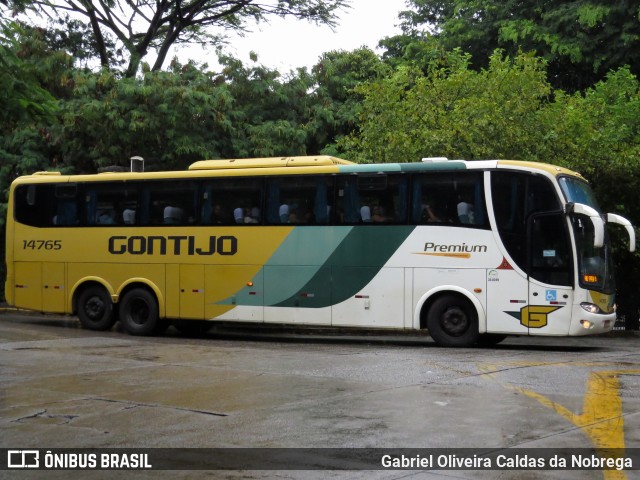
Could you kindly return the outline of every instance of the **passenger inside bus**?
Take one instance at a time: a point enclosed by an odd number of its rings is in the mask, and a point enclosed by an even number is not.
[[[363,223],[369,223],[372,221],[371,216],[371,211],[369,206],[362,206],[360,210],[361,219]]]
[[[132,225],[135,224],[136,213],[135,209],[129,208],[125,208],[123,211],[123,220],[124,224],[128,225]]]
[[[373,222],[380,223],[387,222],[391,220],[386,216],[385,215],[385,211],[383,207],[381,206],[374,206],[372,211],[372,215],[371,218]]]
[[[103,209],[98,212],[96,224],[107,225],[105,224],[111,225],[116,224],[116,212],[112,209]]]
[[[473,204],[468,201],[468,196],[464,194],[460,194],[458,198],[457,211],[459,221],[464,224],[475,224],[474,215],[474,208]]]
[[[175,225],[182,223],[183,216],[184,212],[181,208],[169,205],[165,207],[164,212],[164,224]]]

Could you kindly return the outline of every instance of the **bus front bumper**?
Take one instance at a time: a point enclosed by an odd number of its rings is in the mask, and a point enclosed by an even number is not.
[[[595,335],[609,332],[612,330],[616,320],[616,316],[615,312],[609,314],[595,313],[588,312],[579,306],[575,306],[573,319],[570,327],[569,334],[571,336]]]

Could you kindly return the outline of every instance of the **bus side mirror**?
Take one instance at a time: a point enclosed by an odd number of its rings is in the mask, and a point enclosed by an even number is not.
[[[607,213],[607,222],[612,223],[618,224],[624,226],[627,231],[629,235],[630,241],[629,251],[634,252],[636,248],[636,244],[635,231],[630,221],[623,217],[612,213]]]
[[[565,206],[565,214],[580,214],[589,217],[594,227],[594,248],[600,248],[604,246],[604,222],[599,213],[593,208],[581,203],[567,203]]]

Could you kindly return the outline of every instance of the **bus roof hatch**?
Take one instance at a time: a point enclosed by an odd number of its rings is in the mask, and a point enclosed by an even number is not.
[[[335,157],[323,155],[317,156],[270,157],[264,158],[231,159],[225,160],[204,160],[196,162],[189,166],[189,170],[216,170],[233,169],[256,168],[293,167],[327,166],[336,165],[351,165],[353,162]]]

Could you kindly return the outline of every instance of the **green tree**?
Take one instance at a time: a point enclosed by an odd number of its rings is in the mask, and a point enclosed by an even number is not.
[[[146,72],[142,78],[120,78],[109,72],[76,72],[72,79],[73,87],[72,96],[61,107],[60,122],[54,130],[61,157],[81,172],[94,173],[98,168],[116,165],[127,166],[131,156],[138,155],[144,157],[147,169],[154,170],[182,169],[195,160],[217,157],[232,126],[229,122],[228,113],[233,101],[224,85],[219,85],[216,75],[202,72],[196,66],[174,63],[170,72]]]
[[[252,62],[248,65],[233,57],[223,56],[219,60],[223,67],[221,78],[226,86],[233,101],[232,110],[229,114],[229,121],[232,126],[226,148],[221,151],[220,155],[227,158],[262,157],[285,155],[305,155],[310,134],[308,120],[313,98],[309,91],[313,81],[304,68],[283,78],[278,71],[259,64],[257,56],[253,55]]]
[[[478,72],[470,69],[470,56],[454,50],[441,60],[431,62],[426,71],[408,66],[400,66],[392,76],[367,84],[357,89],[365,97],[361,117],[360,134],[344,140],[343,146],[353,157],[366,160],[389,162],[415,161],[427,156],[442,156],[471,159],[484,158],[526,158],[531,156],[532,149],[538,142],[537,113],[547,101],[551,88],[547,81],[543,61],[531,55],[521,55],[512,60],[498,51],[491,57],[488,68]]]
[[[309,120],[309,127],[313,134],[307,147],[310,153],[321,153],[341,156],[343,153],[338,146],[340,139],[357,131],[359,127],[359,115],[361,111],[363,97],[355,88],[365,83],[383,78],[390,73],[389,69],[373,51],[365,47],[361,47],[352,51],[333,51],[324,53],[312,69],[313,95],[314,100]]]
[[[51,64],[29,55],[29,51],[21,49],[14,39],[23,32],[17,23],[9,23],[0,32],[0,225],[4,225],[8,189],[12,180],[21,174],[47,169],[56,166],[49,162],[46,154],[51,137],[48,127],[53,121],[58,108],[56,100],[42,85],[40,79],[45,76]],[[64,58],[57,58],[54,63],[65,62]]]
[[[571,0],[567,1],[509,0],[504,1],[488,0],[407,0],[411,9],[401,13],[404,34],[415,42],[433,36],[447,49],[459,48],[471,54],[475,68],[485,67],[493,49],[501,48],[511,55],[515,55],[519,50],[534,51],[547,61],[549,78],[553,85],[568,91],[581,90],[604,78],[608,71],[629,64],[634,75],[640,73],[640,0]]]
[[[274,16],[291,17],[333,25],[338,11],[347,6],[347,0],[276,0],[265,2],[254,0],[185,0],[179,1],[133,0],[109,1],[39,0],[35,1],[17,0],[4,0],[6,4],[14,10],[44,15],[52,19],[66,18],[70,15],[81,18],[83,22],[91,28],[92,37],[91,42],[98,54],[103,68],[112,68],[115,55],[109,44],[113,42],[128,53],[127,77],[136,76],[141,62],[152,49],[158,53],[153,67],[154,71],[161,69],[172,46],[184,44],[220,45],[221,33],[229,30],[244,31],[250,20],[260,22]]]

